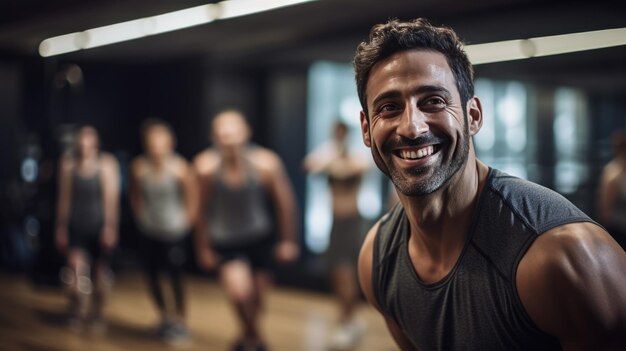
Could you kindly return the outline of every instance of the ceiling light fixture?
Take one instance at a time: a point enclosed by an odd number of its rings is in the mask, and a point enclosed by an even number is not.
[[[615,29],[610,29],[551,36],[539,37],[517,40],[513,40],[471,45],[466,45],[465,50],[470,60],[475,65],[536,57],[562,54],[597,49],[626,45],[626,28],[619,28]]]
[[[160,15],[138,19],[90,29],[80,32],[76,32],[46,39],[39,44],[39,54],[43,57],[47,57],[126,41],[209,23],[216,20],[238,17],[317,0],[225,0],[215,4],[208,4],[171,12]]]

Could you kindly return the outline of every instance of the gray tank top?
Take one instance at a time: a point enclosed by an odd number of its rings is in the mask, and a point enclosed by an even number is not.
[[[541,234],[560,225],[577,222],[592,222],[590,218],[559,194],[533,183],[522,180],[492,169],[480,197],[473,223],[464,248],[455,266],[447,276],[435,283],[426,284],[420,280],[415,271],[408,253],[409,224],[402,205],[398,204],[382,221],[374,242],[372,281],[375,298],[380,308],[396,322],[418,350],[557,350],[562,349],[557,339],[541,331],[526,312],[518,295],[515,280],[518,264],[533,241]]]
[[[189,228],[189,224],[185,210],[184,195],[182,190],[182,186],[171,169],[171,165],[166,164],[161,173],[157,173],[148,160],[144,159],[143,163],[147,170],[140,179],[140,184],[142,201],[141,212],[138,219],[140,228],[145,235],[161,240],[172,241],[179,239],[187,233]],[[171,164],[172,160],[167,161]]]
[[[100,161],[98,161],[98,166],[94,175],[90,176],[84,176],[79,173],[77,169],[73,170],[71,188],[71,202],[70,207],[69,226],[70,230],[81,235],[99,235],[103,225],[104,220],[103,207],[103,200],[101,178]]]
[[[244,183],[239,187],[232,187],[224,182],[223,173],[220,168],[213,182],[212,196],[208,212],[209,233],[212,244],[218,247],[230,247],[244,245],[270,238],[273,228],[273,222],[265,190],[258,176],[249,161],[247,159],[247,169]]]

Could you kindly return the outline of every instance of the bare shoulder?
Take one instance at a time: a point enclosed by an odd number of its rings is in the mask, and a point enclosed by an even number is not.
[[[186,175],[189,170],[189,164],[186,159],[182,156],[178,154],[174,154],[172,157],[172,166],[175,173],[177,175],[182,177]]]
[[[145,160],[144,156],[140,155],[132,159],[131,163],[130,164],[130,171],[133,176],[138,176],[142,174],[145,168],[144,166],[145,164]]]
[[[557,227],[541,235],[531,246],[520,262],[516,277],[518,292],[523,305],[531,317],[541,329],[558,337],[563,344],[584,344],[588,342],[596,342],[601,335],[612,335],[617,332],[622,332],[626,321],[626,254],[606,231],[593,223],[574,223]],[[610,343],[611,337],[604,339]]]
[[[116,158],[112,154],[105,152],[101,152],[101,162],[102,170],[106,175],[105,179],[119,179],[119,164]]]
[[[106,152],[102,152],[101,155],[101,159],[103,166],[108,167],[118,167],[118,162],[116,158],[113,154]]]
[[[601,227],[590,222],[582,222],[559,226],[539,236],[526,253],[520,264],[520,269],[527,269],[536,274],[547,275],[558,273],[570,273],[557,271],[568,268],[572,265],[580,266],[581,271],[597,269],[606,270],[606,267],[598,266],[596,257],[601,256],[618,262],[626,263],[626,254],[609,234]]]
[[[257,146],[251,149],[249,153],[249,159],[259,171],[270,173],[282,168],[282,162],[280,158],[277,153],[269,149],[262,147]]]
[[[73,156],[69,153],[65,153],[60,157],[59,162],[59,167],[62,172],[67,172],[72,170],[75,165],[75,161]]]
[[[379,229],[380,224],[382,220],[380,220],[370,228],[363,243],[359,254],[358,265],[358,271],[359,281],[362,291],[369,302],[378,309],[372,286],[372,274],[373,260],[374,242]]]
[[[217,169],[219,165],[220,161],[220,157],[217,151],[209,148],[201,152],[195,156],[192,162],[196,173],[201,176],[209,176],[213,174]]]

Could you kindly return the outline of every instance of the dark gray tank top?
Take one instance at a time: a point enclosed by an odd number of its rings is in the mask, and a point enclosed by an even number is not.
[[[518,295],[515,279],[518,264],[533,241],[541,234],[560,225],[577,222],[593,222],[590,218],[559,194],[536,184],[513,177],[497,170],[491,169],[485,186],[480,196],[472,226],[464,248],[455,266],[448,275],[439,281],[431,284],[424,284],[416,274],[408,254],[409,223],[402,206],[398,204],[381,222],[374,244],[372,280],[374,294],[379,307],[397,323],[416,348],[422,351],[443,350],[561,350],[557,339],[540,331],[526,312]]]
[[[84,176],[80,174],[77,169],[73,171],[72,180],[69,226],[70,230],[87,235],[98,235],[103,225],[103,201],[100,165],[93,176]]]
[[[247,169],[244,183],[238,187],[232,187],[224,182],[222,171],[218,171],[213,183],[211,203],[208,209],[208,217],[209,233],[213,245],[217,247],[228,247],[244,245],[269,238],[273,229],[273,222],[265,190],[258,176],[250,163],[247,161]]]

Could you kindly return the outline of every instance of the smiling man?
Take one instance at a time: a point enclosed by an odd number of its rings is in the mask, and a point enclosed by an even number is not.
[[[474,96],[472,67],[457,36],[451,29],[431,26],[425,19],[406,22],[394,20],[373,27],[368,40],[358,46],[354,61],[358,93],[362,105],[361,122],[364,143],[370,148],[376,164],[392,180],[401,201],[371,229],[363,245],[359,259],[359,275],[362,288],[367,298],[383,315],[395,340],[403,350],[624,350],[626,343],[626,254],[605,230],[560,195],[546,188],[508,175],[484,164],[477,159],[471,137],[480,131],[483,115],[479,98]]]

